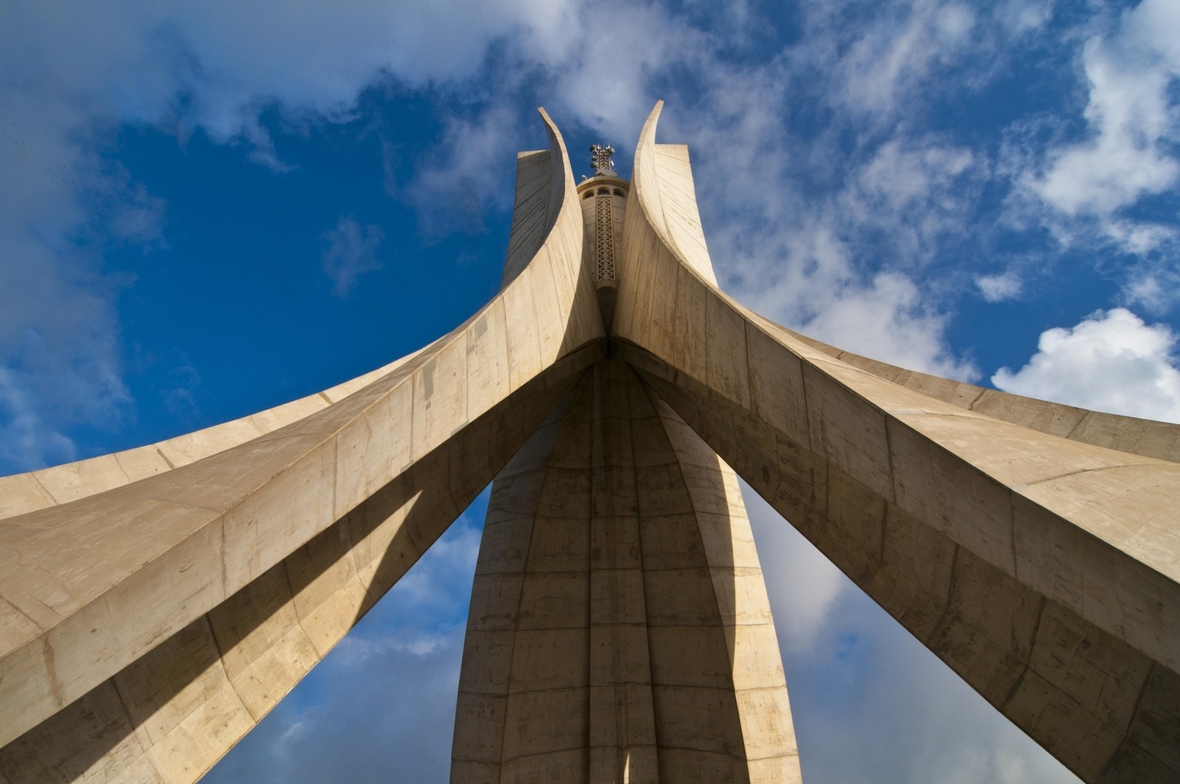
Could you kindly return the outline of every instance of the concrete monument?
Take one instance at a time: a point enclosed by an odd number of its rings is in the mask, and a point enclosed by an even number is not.
[[[788,782],[801,780],[787,692],[761,570],[738,487],[739,475],[896,619],[1008,718],[1088,783],[1180,781],[1180,427],[1032,400],[897,368],[810,340],[748,311],[718,289],[698,214],[687,147],[654,142],[659,103],[639,135],[631,182],[617,177],[608,147],[592,147],[594,175],[576,185],[561,135],[545,113],[550,149],[519,154],[514,216],[500,293],[467,322],[413,355],[314,396],[166,442],[0,480],[0,784],[43,781],[194,782],[256,724],[408,569],[490,481],[492,486],[465,642],[453,747],[452,782]]]

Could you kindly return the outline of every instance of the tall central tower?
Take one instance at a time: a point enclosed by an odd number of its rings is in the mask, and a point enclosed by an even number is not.
[[[758,558],[735,475],[670,408],[643,386],[629,365],[609,356],[595,364],[494,482],[477,566],[463,660],[453,752],[452,782],[586,782],[593,784],[676,782],[793,782],[801,779],[780,655]],[[629,188],[597,150],[595,174],[577,187],[584,227],[583,266],[591,271],[606,325],[614,311]],[[671,157],[692,186],[686,149]],[[693,209],[689,190],[681,204]]]

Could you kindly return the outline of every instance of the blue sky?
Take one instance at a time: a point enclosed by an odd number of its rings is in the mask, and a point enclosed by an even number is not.
[[[1171,0],[1113,3],[1036,0],[747,3],[476,0],[168,4],[128,0],[85,6],[49,0],[0,0],[0,473],[18,472],[147,443],[308,395],[406,354],[457,325],[496,291],[507,244],[515,151],[546,145],[535,107],[544,104],[563,130],[579,171],[590,142],[612,142],[623,175],[642,120],[658,97],[667,100],[660,141],[689,143],[706,234],[723,289],[779,322],[863,354],[1032,396],[1180,422],[1175,338],[1180,325],[1180,5]],[[1066,775],[862,596],[756,498],[747,496],[777,616],[807,781],[1069,781]],[[211,780],[321,781],[342,770],[341,780],[445,781],[459,649],[482,512],[479,501],[416,570],[211,776]]]

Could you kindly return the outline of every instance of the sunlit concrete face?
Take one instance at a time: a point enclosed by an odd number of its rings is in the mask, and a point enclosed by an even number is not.
[[[659,104],[641,132],[630,184],[608,170],[576,186],[561,136],[546,115],[550,149],[519,154],[512,230],[500,293],[464,325],[413,355],[319,395],[159,444],[0,480],[0,782],[53,781],[193,782],[255,725],[407,570],[489,481],[495,479],[474,587],[458,700],[451,776],[456,782],[791,781],[800,777],[789,704],[757,555],[735,480],[740,475],[878,603],[1007,717],[1087,782],[1180,781],[1180,428],[1030,400],[897,368],[809,340],[745,309],[719,291],[700,223],[687,147],[654,143]]]

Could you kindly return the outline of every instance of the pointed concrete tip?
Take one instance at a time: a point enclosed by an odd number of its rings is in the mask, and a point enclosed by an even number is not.
[[[646,133],[649,128],[651,129],[652,141],[654,141],[654,132],[661,114],[664,104],[664,100],[657,100],[644,125],[642,133]]]
[[[570,182],[572,182],[572,170],[568,161],[568,152],[564,140],[558,127],[544,108],[539,106],[537,110],[541,116],[550,137],[550,148],[559,151],[569,175]]]

